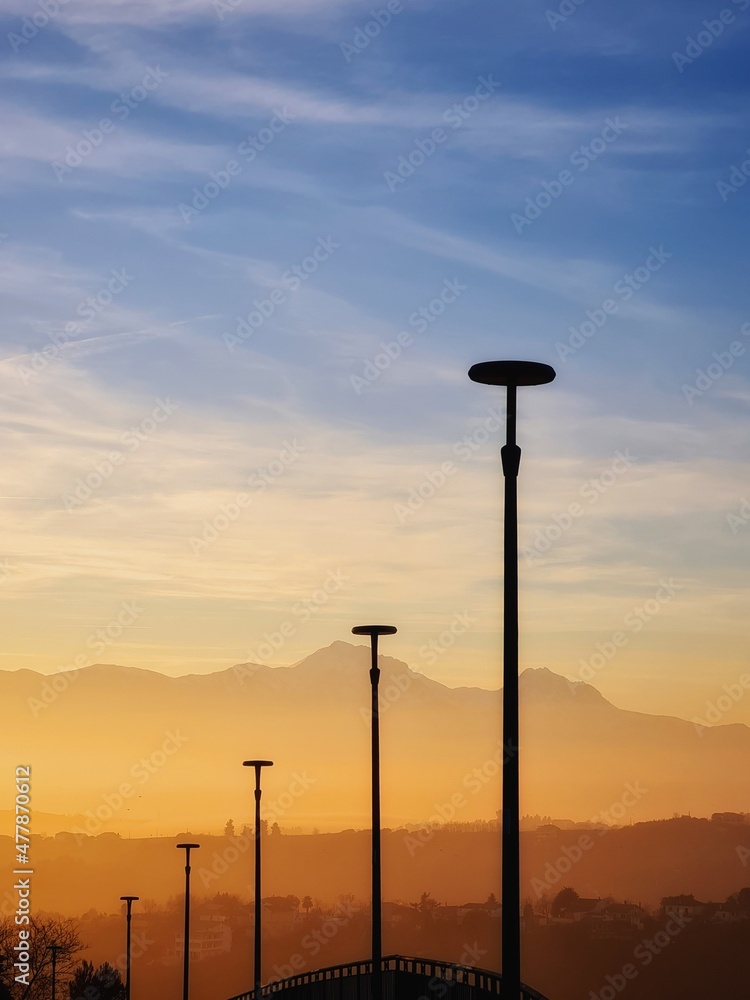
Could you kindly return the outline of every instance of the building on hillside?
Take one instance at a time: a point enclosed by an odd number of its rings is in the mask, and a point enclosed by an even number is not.
[[[569,906],[561,909],[558,915],[552,918],[552,923],[564,923],[577,922],[599,911],[604,906],[609,905],[607,900],[588,898],[582,898],[578,897]]]
[[[634,931],[640,932],[645,929],[648,919],[648,915],[639,905],[627,902],[608,902],[602,901],[603,905],[599,907],[585,919],[595,922],[596,928],[596,936],[603,938],[629,938]]]
[[[536,840],[542,842],[553,841],[557,841],[562,833],[561,829],[553,824],[549,823],[540,826],[534,831]]]
[[[661,902],[661,909],[663,916],[667,919],[679,919],[683,918],[692,919],[703,916],[706,911],[707,904],[698,901],[692,894],[688,895],[683,894],[669,897],[664,897]]]
[[[462,922],[468,916],[479,914],[487,916],[496,919],[500,919],[501,913],[501,908],[499,904],[495,905],[490,905],[486,902],[482,903],[469,902],[459,906],[459,921]]]
[[[214,914],[201,914],[191,927],[190,934],[190,956],[191,960],[199,961],[229,953],[232,947],[232,930],[225,916]],[[177,959],[182,959],[184,954],[184,932],[178,932],[175,936],[175,951]]]
[[[263,930],[271,936],[287,933],[294,928],[301,919],[299,910],[300,900],[293,896],[279,897],[272,896],[263,898]]]
[[[383,901],[382,906],[383,923],[393,926],[415,925],[418,920],[418,914],[414,908],[402,903]]]
[[[747,825],[750,821],[750,814],[731,812],[723,812],[721,813],[713,813],[711,817],[711,822],[720,823],[727,825]]]

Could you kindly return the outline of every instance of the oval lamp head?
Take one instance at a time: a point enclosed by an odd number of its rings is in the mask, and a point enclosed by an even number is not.
[[[195,843],[182,843],[175,846],[179,849],[196,849],[200,848],[200,845]]]
[[[269,766],[273,766],[273,761],[267,760],[257,759],[252,760],[248,760],[243,762],[243,766],[264,767]]]
[[[352,628],[352,634],[359,635],[367,635],[371,636],[390,635],[396,634],[398,630],[395,626],[383,625],[363,625]]]
[[[506,361],[481,362],[472,366],[468,373],[471,380],[483,384],[499,386],[525,386],[546,384],[552,382],[556,376],[555,370],[549,365],[543,363],[528,361]]]

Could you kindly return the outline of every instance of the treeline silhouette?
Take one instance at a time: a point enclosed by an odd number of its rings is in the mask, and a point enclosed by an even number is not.
[[[525,901],[523,947],[525,976],[552,1000],[607,999],[619,985],[631,1000],[653,1000],[671,997],[746,996],[750,985],[750,951],[745,947],[750,924],[750,887],[744,887],[716,906],[725,906],[733,917],[717,919],[718,909],[692,912],[700,902],[688,892],[667,897],[652,909],[634,908],[614,899],[587,899],[569,884],[545,900]],[[14,926],[8,917],[0,925],[1,977],[13,1000],[50,1000],[49,962],[44,956],[46,940],[65,941],[58,966],[58,997],[74,1000],[122,1000],[121,978],[124,971],[124,914],[89,911],[76,921],[52,915],[40,915],[32,985],[28,988],[12,982]],[[264,898],[265,960],[269,979],[365,957],[369,946],[369,908],[367,902],[347,894],[327,906],[307,895]],[[465,906],[446,905],[426,889],[416,899],[387,902],[384,907],[385,951],[500,968],[499,912],[495,895]],[[193,960],[191,977],[197,995],[220,1000],[246,990],[250,984],[252,937],[252,905],[235,895],[222,893],[195,902],[193,924],[198,955]],[[181,929],[182,896],[175,895],[162,905],[144,898],[133,922],[133,992],[144,1000],[180,995],[181,965],[177,937]],[[675,921],[671,914],[686,906],[691,911]]]
[[[614,828],[592,828],[586,823],[566,830],[549,823],[522,833],[522,894],[533,901],[572,882],[585,897],[609,895],[656,907],[663,896],[692,891],[699,899],[722,900],[745,885],[750,863],[750,825],[741,816],[709,820],[686,817]],[[113,833],[90,837],[63,833],[50,838],[31,837],[37,873],[34,904],[37,909],[76,917],[92,908],[108,913],[122,894],[131,892],[163,904],[182,888],[182,870],[172,838],[125,839]],[[500,887],[499,834],[490,820],[487,828],[473,829],[475,823],[383,831],[384,898],[416,900],[427,887],[437,900],[455,905],[484,900]],[[275,833],[270,827],[264,841],[264,885],[269,894],[309,896],[328,906],[347,893],[365,899],[369,893],[370,835],[367,831],[344,831],[337,834],[291,835],[279,824]],[[233,836],[206,836],[194,831],[184,837],[202,843],[194,859],[192,893],[197,900],[228,892],[248,901],[252,879],[252,835],[246,828]],[[13,869],[13,840],[0,837],[0,869]]]

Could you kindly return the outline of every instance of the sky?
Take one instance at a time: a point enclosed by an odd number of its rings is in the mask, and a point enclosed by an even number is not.
[[[718,722],[750,721],[746,657],[750,491],[748,483],[750,316],[746,293],[750,142],[746,61],[750,2],[670,2],[523,4],[309,0],[157,0],[124,2],[5,0],[0,21],[2,102],[0,420],[2,424],[2,668],[53,672],[90,662],[115,662],[177,674],[218,670],[249,660],[288,666],[372,619],[399,626],[386,651],[449,686],[499,687],[503,393],[467,380],[471,363],[519,357],[554,365],[557,380],[519,393],[522,664],[588,680],[622,708],[702,718],[723,698]]]

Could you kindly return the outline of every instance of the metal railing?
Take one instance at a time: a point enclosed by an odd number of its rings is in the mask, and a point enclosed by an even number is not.
[[[502,978],[500,974],[486,970],[427,959],[398,956],[389,956],[382,959],[383,1000],[405,1000],[432,995],[436,997],[445,995],[442,984],[450,986],[450,1000],[464,1000],[501,995]],[[372,961],[368,960],[303,973],[264,985],[257,996],[253,990],[239,995],[231,1000],[258,1000],[280,993],[288,993],[292,1000],[371,1000]],[[522,986],[522,1000],[546,1000],[543,995],[526,986]]]

